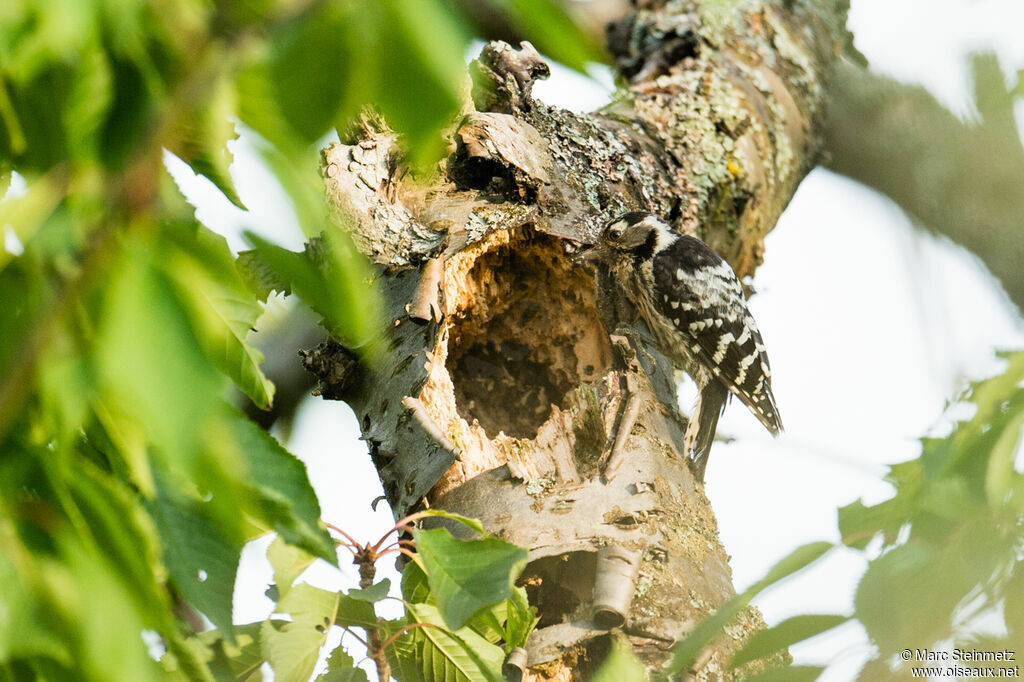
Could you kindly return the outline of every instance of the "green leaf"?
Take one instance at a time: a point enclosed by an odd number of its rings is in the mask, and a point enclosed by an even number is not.
[[[855,597],[855,612],[873,642],[886,654],[905,648],[927,648],[934,642],[944,637],[950,629],[950,613],[964,595],[944,584],[946,576],[940,576],[941,562],[937,552],[929,546],[919,543],[899,546],[889,551],[871,563],[861,579]]]
[[[646,682],[648,678],[646,667],[636,658],[628,642],[621,637],[615,637],[610,652],[596,673],[590,678],[590,682]]]
[[[0,229],[9,225],[22,244],[27,244],[30,240],[57,208],[62,198],[57,179],[51,174],[38,177],[29,183],[27,194],[18,198],[7,198],[0,202]],[[0,270],[13,258],[13,254],[5,248],[0,248]]]
[[[1019,562],[1015,565],[1014,570],[1005,587],[1003,602],[1004,619],[1008,632],[1019,639],[1024,640],[1024,562]]]
[[[191,309],[194,323],[207,354],[257,406],[263,409],[270,409],[275,386],[262,372],[260,365],[264,359],[262,353],[249,343],[248,336],[263,311],[239,275],[225,239],[197,223],[179,228],[181,250],[174,253],[165,264],[169,276],[173,277]]]
[[[848,546],[863,550],[873,538],[882,532],[887,537],[894,537],[900,526],[908,521],[909,510],[904,498],[899,497],[868,507],[858,500],[838,510],[838,524],[843,543]]]
[[[260,652],[258,636],[261,623],[252,623],[234,627],[235,643],[226,642],[219,630],[209,630],[188,638],[176,652],[169,650],[160,660],[165,675],[164,679],[170,682],[192,682],[196,680],[222,681],[235,680],[259,680],[259,667],[265,662]],[[201,666],[197,675],[195,663],[189,664],[182,661],[182,651]]]
[[[259,669],[265,661],[259,646],[260,622],[234,626],[234,643],[225,641],[220,632],[215,630],[201,633],[196,637],[215,650],[216,654],[211,666],[218,675],[218,679],[247,680],[258,680]]]
[[[274,100],[284,118],[302,142],[310,145],[330,130],[339,113],[349,87],[359,88],[358,73],[360,53],[372,50],[369,42],[361,46],[350,28],[352,10],[344,3],[323,3],[316,6],[297,21],[290,22],[273,36],[267,72],[271,84]]]
[[[997,509],[1005,504],[1013,486],[1014,479],[1019,479],[1020,475],[1015,468],[1015,461],[1020,445],[1021,432],[1024,427],[1024,389],[1018,389],[1002,403],[1005,405],[1004,412],[993,419],[990,428],[995,441],[989,451],[985,483],[986,496],[990,506]]]
[[[205,615],[224,635],[227,640],[232,642],[232,598],[237,568],[244,542],[244,537],[227,535],[208,504],[174,498],[166,493],[162,484],[160,495],[150,503],[149,508],[163,541],[165,563],[175,585],[188,601]]]
[[[272,271],[292,291],[299,296],[314,310],[322,316],[329,331],[348,348],[362,348],[377,328],[378,294],[361,279],[365,264],[346,236],[336,229],[332,229],[307,247],[304,253],[292,252],[272,244],[252,233],[246,233],[246,237],[255,245],[262,268]],[[254,265],[249,258],[250,268]]]
[[[411,159],[414,164],[425,166],[439,159],[444,150],[444,141],[439,133],[443,127],[452,123],[462,104],[461,90],[465,74],[464,54],[469,42],[469,34],[456,15],[446,10],[440,0],[380,0],[371,11],[369,2],[364,5],[361,29],[376,32],[379,43],[389,47],[376,53],[376,69],[367,73],[373,73],[376,85],[371,101],[379,106],[389,124],[407,136]]]
[[[76,77],[76,68],[70,63],[53,62],[42,68],[30,78],[19,82],[6,78],[8,72],[5,67],[4,79],[0,79],[0,156],[14,162],[15,169],[27,175],[33,175],[47,171],[68,158],[68,135],[62,115],[66,108],[69,95],[73,90]]]
[[[165,142],[167,149],[188,165],[194,172],[207,178],[236,206],[242,210],[246,208],[238,196],[229,171],[233,158],[227,143],[238,137],[233,120],[238,109],[236,93],[232,82],[222,76],[203,98],[186,100],[187,110],[180,113],[175,120],[177,127],[169,133]]]
[[[250,480],[241,482],[248,490],[253,505],[246,510],[267,528],[275,531],[286,541],[336,566],[338,561],[334,542],[320,520],[321,511],[314,491],[309,481],[305,465],[287,450],[271,435],[234,409],[226,411],[234,445],[245,458]]]
[[[336,624],[348,627],[375,627],[378,621],[373,604],[367,601],[353,598],[345,594],[339,594],[339,599],[336,620]]]
[[[267,557],[273,570],[274,582],[278,589],[279,599],[287,595],[297,578],[312,564],[316,557],[296,546],[287,543],[282,537],[277,536],[267,549]]]
[[[848,621],[849,617],[838,615],[803,615],[790,618],[769,629],[754,633],[739,652],[732,659],[730,665],[735,668],[757,659],[785,650],[792,645],[822,633]]]
[[[403,600],[407,602],[418,603],[434,603],[427,577],[419,562],[411,561],[405,565],[402,571],[401,587]]]
[[[121,259],[110,266],[111,279],[101,318],[103,322],[94,344],[95,362],[102,390],[103,409],[114,415],[108,427],[129,428],[131,424],[144,430],[148,441],[161,444],[158,454],[168,468],[194,480],[198,478],[200,435],[216,410],[224,384],[222,376],[209,361],[196,342],[196,334],[187,311],[177,295],[176,288],[152,262],[157,256],[158,245],[134,238],[124,248]]]
[[[741,594],[733,597],[720,606],[715,612],[700,622],[688,636],[673,647],[673,657],[666,669],[667,674],[677,674],[693,665],[701,651],[718,635],[720,631],[747,607],[751,599],[771,585],[797,572],[817,560],[832,547],[832,543],[818,542],[804,545],[796,549],[773,566],[766,575]]]
[[[391,583],[389,579],[385,579],[377,583],[366,589],[351,589],[347,592],[348,596],[354,599],[373,603],[381,600],[387,597],[390,589]]]
[[[327,671],[316,678],[316,682],[369,682],[364,670],[356,668],[354,659],[339,645],[327,659]]]
[[[414,530],[417,553],[422,560],[439,609],[449,627],[458,630],[477,612],[510,597],[512,593],[515,579],[527,564],[527,550],[494,537],[467,541],[454,538],[447,529]]]
[[[969,480],[976,481],[980,493],[987,459],[976,456],[978,452],[991,452],[1004,428],[1017,417],[1024,396],[1024,392],[1019,385],[1024,378],[1024,351],[1011,353],[1000,353],[1001,357],[1007,360],[1008,365],[1002,374],[972,384],[969,401],[978,407],[974,415],[969,421],[959,423],[949,438],[932,442],[936,447],[926,448],[922,455],[922,461],[928,474],[935,475],[959,472]]]
[[[71,499],[82,521],[88,524],[90,532],[89,539],[96,543],[95,549],[108,557],[139,602],[152,611],[154,623],[159,623],[160,630],[169,635],[174,626],[170,617],[171,605],[167,596],[165,570],[161,557],[160,539],[157,526],[141,506],[140,501],[123,483],[80,458],[76,463],[76,473],[68,479]]]
[[[78,57],[72,84],[62,116],[67,132],[67,142],[71,158],[83,160],[95,160],[100,158],[103,150],[99,148],[101,142],[97,133],[101,130],[109,114],[113,90],[113,74],[107,54],[103,49],[90,49]]]
[[[490,0],[491,3],[505,13],[538,47],[540,51],[569,67],[585,74],[586,62],[602,62],[606,59],[599,46],[593,43],[574,20],[567,14],[561,5],[550,0]]]
[[[421,652],[426,640],[416,628],[396,638],[386,650],[387,659],[392,670],[392,676],[402,682],[428,682],[421,666],[422,657]],[[396,634],[401,628],[409,623],[409,616],[397,621],[382,621],[382,636],[390,637]],[[429,682],[435,682],[432,678]]]
[[[308,682],[328,633],[337,613],[339,597],[338,593],[315,588],[305,583],[296,584],[278,603],[274,613],[291,615],[291,621],[285,621],[268,619],[261,628],[261,641],[264,652],[279,682]]]
[[[821,666],[810,666],[790,665],[767,670],[748,677],[743,678],[744,682],[812,682],[820,677],[825,668]]]
[[[809,543],[799,547],[774,565],[766,575],[744,593],[756,594],[773,584],[796,573],[820,558],[833,547],[832,543],[822,541],[822,542]]]
[[[481,535],[486,535],[484,528],[479,520],[452,512],[440,509],[431,509],[420,512],[421,515],[431,518],[441,518],[455,521],[475,531]]]
[[[418,640],[418,657],[416,663],[424,680],[452,682],[504,682],[500,670],[505,656],[501,648],[489,642],[468,628],[462,628],[453,632],[444,627],[444,621],[436,607],[426,604],[408,604],[407,613],[415,622],[428,623],[438,627],[423,627],[415,629],[409,634]]]
[[[280,150],[300,148],[321,138],[334,125],[344,128],[345,122],[369,105],[379,107],[391,127],[405,135],[413,162],[423,166],[437,160],[444,150],[441,128],[452,123],[462,103],[461,92],[465,76],[464,54],[470,38],[457,13],[450,12],[440,0],[382,0],[371,3],[323,3],[274,31],[266,51],[244,68],[238,81],[241,118]]]
[[[0,515],[0,530],[6,539],[4,551],[0,553],[0,602],[5,610],[0,620],[0,661],[11,661],[19,658],[40,657],[51,659],[70,669],[76,665],[73,649],[75,643],[68,638],[59,636],[52,628],[53,615],[47,605],[46,583],[48,575],[38,576],[39,569],[49,563],[31,554],[26,546],[19,541],[11,541],[15,534],[12,520],[5,515]],[[58,566],[50,570],[60,578]]]
[[[266,302],[270,295],[275,291],[285,294],[291,294],[291,287],[289,281],[277,273],[261,256],[259,251],[255,250],[240,251],[236,263],[240,274],[247,285],[259,300]]]
[[[518,647],[525,647],[527,639],[539,621],[536,608],[530,605],[524,588],[516,587],[508,601],[504,639],[506,644],[506,651]]]
[[[54,632],[61,632],[72,641],[77,653],[74,663],[75,678],[92,680],[109,679],[112,670],[121,678],[142,682],[162,680],[158,664],[148,654],[140,636],[143,629],[148,627],[149,606],[142,603],[138,595],[127,589],[106,558],[79,543],[74,533],[66,532],[54,539],[60,550],[60,562],[48,561],[42,564],[45,572],[37,577],[47,584],[49,603],[60,606],[44,616],[46,622],[53,623],[54,618],[60,618]]]
[[[476,614],[467,622],[466,626],[492,643],[500,643],[504,638],[505,630],[503,625],[507,620],[508,599]],[[504,650],[509,651],[507,645]]]
[[[150,77],[149,66],[111,53],[110,60],[112,89],[109,113],[104,125],[99,131],[100,139],[98,147],[103,165],[112,169],[122,168],[134,152],[145,147],[144,143],[152,115],[157,107],[157,94],[150,90],[150,85],[156,85]]]

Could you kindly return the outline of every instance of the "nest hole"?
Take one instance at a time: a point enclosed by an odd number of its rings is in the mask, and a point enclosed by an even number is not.
[[[584,269],[568,261],[557,239],[530,231],[524,236],[479,256],[467,273],[464,290],[467,300],[459,301],[451,321],[447,367],[453,383],[458,414],[468,422],[477,421],[491,439],[502,432],[511,437],[532,439],[552,413],[552,406],[565,407],[568,395],[580,382],[592,380],[610,366],[611,350],[597,314],[592,279]]]
[[[562,623],[589,619],[593,601],[596,566],[596,552],[579,551],[539,558],[531,562],[518,580],[518,584],[525,588],[530,604],[536,607],[540,618],[537,628],[542,628]]]

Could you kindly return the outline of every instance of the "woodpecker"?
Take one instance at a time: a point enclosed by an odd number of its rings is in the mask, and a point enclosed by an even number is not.
[[[657,347],[678,368],[689,374],[699,387],[699,397],[687,427],[684,444],[698,478],[702,480],[719,418],[731,393],[737,395],[774,437],[783,429],[772,391],[770,365],[758,327],[747,307],[741,284],[730,266],[716,252],[696,237],[677,233],[650,212],[628,212],[609,221],[602,230],[598,242],[577,257],[584,261],[603,263],[645,321]]]

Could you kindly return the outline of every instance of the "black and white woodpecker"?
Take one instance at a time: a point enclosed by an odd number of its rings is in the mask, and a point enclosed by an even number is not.
[[[685,446],[701,481],[720,416],[724,410],[730,392],[738,396],[773,436],[783,429],[771,387],[771,372],[762,337],[746,303],[742,288],[732,268],[711,248],[695,237],[676,233],[650,212],[629,212],[613,219],[604,226],[597,243],[579,255],[580,260],[603,263],[647,324],[657,348],[696,382],[700,393],[685,435]]]

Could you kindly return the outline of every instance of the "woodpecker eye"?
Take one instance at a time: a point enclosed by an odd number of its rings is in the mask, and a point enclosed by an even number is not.
[[[608,232],[608,238],[613,241],[617,240],[621,237],[623,232],[623,228],[619,227],[613,227]]]

